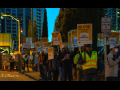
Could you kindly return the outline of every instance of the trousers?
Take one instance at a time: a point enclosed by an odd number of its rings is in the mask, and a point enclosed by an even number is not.
[[[63,81],[63,67],[59,67],[59,69],[60,81]]]
[[[69,77],[69,81],[71,81],[72,77],[72,72],[71,74],[72,71],[71,66],[69,67],[63,67],[63,81],[66,81],[67,79],[67,74]]]
[[[97,81],[97,74],[83,74],[83,80],[86,81]]]
[[[58,81],[59,70],[53,70],[53,79],[54,81]]]
[[[82,81],[82,77],[83,77],[82,73],[82,69],[78,68],[77,69],[77,81]]]

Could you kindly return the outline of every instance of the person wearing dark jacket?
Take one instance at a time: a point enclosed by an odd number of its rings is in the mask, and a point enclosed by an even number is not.
[[[83,80],[86,81],[97,81],[97,59],[98,61],[97,52],[96,51],[92,51],[91,46],[90,44],[87,44],[84,52],[82,53],[81,54],[80,58],[78,58],[78,63],[82,65],[83,73]]]
[[[68,48],[64,51],[66,52],[62,55],[63,67],[63,81],[66,81],[67,77],[67,73],[69,77],[69,81],[71,81],[72,77],[72,68],[71,70],[72,63],[73,61],[69,51],[68,52]]]
[[[44,80],[47,80],[47,75],[48,63],[48,54],[46,52],[44,55],[43,64],[43,68],[44,74],[43,72],[44,76]]]
[[[60,56],[59,67],[59,71],[60,81],[63,81],[63,68],[62,57],[65,52],[65,47],[64,49],[63,47],[62,52],[60,52]]]
[[[53,81],[58,81],[59,69],[59,56],[56,50],[55,52],[54,59],[51,60],[50,67],[53,73]]]

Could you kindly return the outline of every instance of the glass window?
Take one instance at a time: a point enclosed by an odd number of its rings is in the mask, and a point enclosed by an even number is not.
[[[16,24],[12,24],[12,26],[16,26]]]
[[[11,34],[14,36],[16,36],[16,34]]]
[[[12,13],[12,16],[16,16],[16,13]]]
[[[11,27],[7,27],[7,29],[11,29]]]
[[[16,12],[16,10],[12,10],[12,12]]]
[[[11,31],[14,33],[16,33],[16,31]]]
[[[12,27],[12,29],[16,29],[16,27]]]
[[[11,33],[11,30],[7,30],[8,33]]]
[[[16,22],[16,20],[12,20],[12,22]]]

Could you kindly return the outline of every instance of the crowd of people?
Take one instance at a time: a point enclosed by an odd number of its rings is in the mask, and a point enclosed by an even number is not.
[[[91,44],[87,44],[87,45],[80,47],[80,51],[79,48],[74,48],[74,50],[73,52],[68,50],[68,48],[64,48],[63,47],[62,52],[54,51],[54,59],[48,60],[48,54],[40,51],[38,61],[39,63],[40,75],[44,80],[48,80],[51,81],[51,71],[53,74],[53,81],[58,81],[58,76],[60,81],[93,81],[97,81],[97,74],[98,72],[102,73],[104,69],[104,65],[102,61],[104,58],[104,56],[100,54],[98,55],[97,51],[94,51]],[[110,51],[107,56],[107,60],[105,64],[105,76],[107,79],[107,81],[111,81],[120,80],[120,46],[119,48],[114,45],[113,44],[109,46]],[[47,75],[47,71],[48,73],[48,78]],[[117,47],[119,50],[118,52]]]

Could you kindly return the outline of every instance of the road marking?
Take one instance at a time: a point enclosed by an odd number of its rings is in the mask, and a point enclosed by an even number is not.
[[[20,75],[15,75],[5,74],[1,74],[0,77],[18,77]]]

